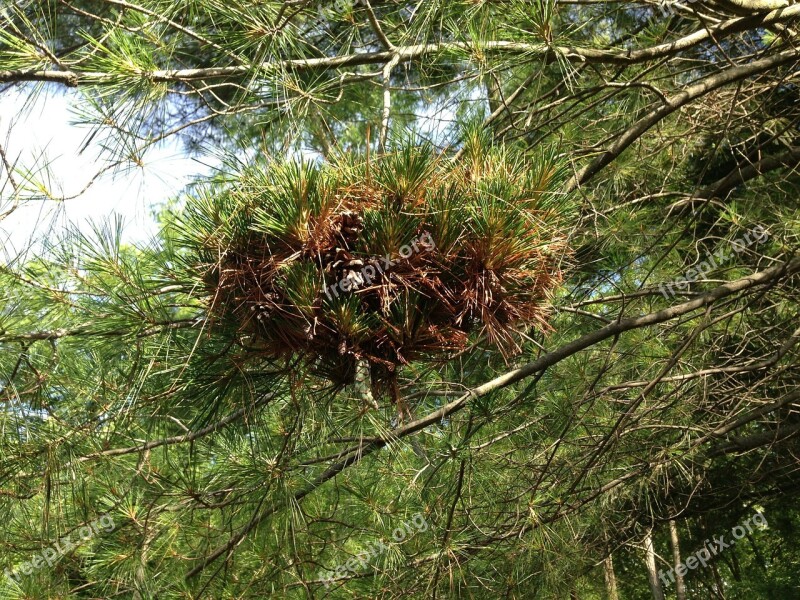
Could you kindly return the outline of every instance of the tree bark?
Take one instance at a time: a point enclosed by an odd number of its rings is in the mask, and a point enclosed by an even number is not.
[[[710,564],[713,574],[715,583],[714,587],[717,595],[720,600],[725,600],[724,591],[724,585],[715,562]]]
[[[644,543],[646,555],[646,565],[648,574],[648,578],[652,594],[654,600],[665,600],[664,594],[658,576],[656,562],[656,557],[652,535],[652,530],[648,530],[644,539]]]
[[[681,559],[677,526],[675,520],[670,520],[669,523],[670,535],[673,558],[673,566],[675,570],[676,586],[676,594],[677,600],[686,600],[686,596],[684,580],[680,570],[678,568],[681,563]]]
[[[616,578],[613,565],[613,559],[611,553],[603,560],[604,568],[604,574],[608,600],[619,600]]]

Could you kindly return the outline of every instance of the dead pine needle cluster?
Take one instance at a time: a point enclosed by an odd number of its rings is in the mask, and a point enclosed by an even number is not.
[[[337,386],[353,383],[360,360],[370,365],[372,392],[398,402],[397,377],[399,367],[418,359],[444,359],[479,339],[497,348],[506,358],[519,351],[520,334],[528,329],[548,330],[548,301],[561,282],[567,247],[565,223],[569,213],[567,200],[558,192],[565,175],[554,155],[516,156],[509,149],[473,144],[457,163],[426,146],[409,144],[375,157],[341,156],[329,163],[279,162],[248,166],[233,185],[207,187],[190,200],[180,226],[195,254],[217,326],[233,330],[251,355],[277,359],[300,358],[317,373]]]

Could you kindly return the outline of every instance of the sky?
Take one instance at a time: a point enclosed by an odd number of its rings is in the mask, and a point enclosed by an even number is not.
[[[115,173],[109,172],[98,178],[82,195],[63,201],[48,200],[28,202],[0,221],[1,263],[21,254],[31,255],[31,250],[36,251],[43,239],[55,239],[70,226],[85,229],[90,221],[101,222],[116,214],[122,217],[124,225],[123,238],[127,243],[146,243],[158,230],[152,212],[154,208],[178,194],[192,178],[210,172],[210,166],[186,155],[179,140],[170,139],[146,152],[142,166]],[[52,195],[68,197],[78,194],[105,165],[99,158],[101,150],[97,137],[87,144],[90,128],[73,124],[77,118],[73,108],[80,99],[78,93],[58,94],[41,93],[33,104],[25,106],[29,90],[13,88],[0,92],[0,144],[9,160],[17,165],[16,179],[19,184],[25,180],[23,169],[36,170],[39,181],[45,181]],[[0,170],[0,215],[10,207],[10,190],[5,168]]]

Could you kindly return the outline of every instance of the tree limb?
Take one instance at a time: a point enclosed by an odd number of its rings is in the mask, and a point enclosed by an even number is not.
[[[357,464],[365,457],[398,440],[416,433],[463,409],[470,400],[476,399],[503,388],[542,371],[577,353],[605,340],[631,330],[662,323],[711,305],[721,299],[756,286],[769,284],[800,272],[800,258],[794,258],[788,262],[721,286],[690,301],[652,313],[616,321],[602,328],[581,337],[555,350],[543,355],[534,361],[504,374],[473,389],[428,415],[367,442],[362,443],[346,452],[344,458],[330,466],[307,486],[293,496],[297,502],[348,468]],[[281,505],[274,504],[256,512],[246,526],[230,537],[228,541],[210,553],[186,574],[186,579],[193,578],[223,555],[232,553],[250,532],[268,517],[281,509]]]

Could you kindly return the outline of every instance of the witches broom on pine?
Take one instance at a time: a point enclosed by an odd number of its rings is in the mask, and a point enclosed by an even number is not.
[[[549,299],[562,280],[563,261],[568,252],[565,228],[569,202],[559,192],[566,173],[554,154],[520,156],[501,146],[485,146],[478,137],[471,139],[457,164],[428,146],[409,143],[372,159],[343,155],[329,163],[273,162],[245,167],[233,184],[209,187],[190,198],[178,224],[193,266],[207,292],[214,326],[233,331],[249,357],[305,361],[316,373],[340,387],[354,382],[360,365],[368,365],[373,396],[390,398],[397,406],[400,421],[409,415],[398,390],[398,369],[419,359],[444,361],[479,338],[509,357],[519,351],[520,333],[528,328],[547,329]]]

